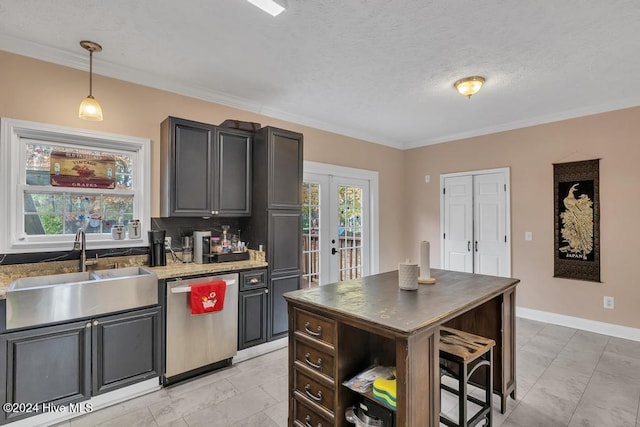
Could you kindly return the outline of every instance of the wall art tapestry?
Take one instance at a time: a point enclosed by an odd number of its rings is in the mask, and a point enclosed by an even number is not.
[[[554,277],[600,282],[600,223],[599,176],[599,159],[591,160],[554,164],[554,210],[555,234]]]

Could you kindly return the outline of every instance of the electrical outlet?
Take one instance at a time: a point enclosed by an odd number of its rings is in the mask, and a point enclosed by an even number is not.
[[[533,236],[532,232],[528,231],[526,232],[525,233],[525,240],[529,241],[533,240]]]
[[[171,248],[171,246],[172,238],[170,237],[165,237],[165,247]]]
[[[605,309],[614,309],[614,297],[608,296],[604,296],[604,304],[603,304]]]

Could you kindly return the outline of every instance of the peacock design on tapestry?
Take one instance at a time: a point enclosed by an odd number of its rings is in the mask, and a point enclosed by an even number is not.
[[[588,255],[593,249],[593,201],[585,194],[581,194],[577,199],[575,196],[579,183],[572,185],[563,201],[565,209],[560,215],[562,222],[561,233],[563,240],[568,244],[559,248],[561,252],[571,254],[586,261]]]

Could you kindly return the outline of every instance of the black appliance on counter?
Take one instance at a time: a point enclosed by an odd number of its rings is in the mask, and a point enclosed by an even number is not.
[[[149,265],[150,267],[161,266],[166,266],[166,259],[165,240],[166,230],[148,230],[149,249],[149,253],[150,257]]]

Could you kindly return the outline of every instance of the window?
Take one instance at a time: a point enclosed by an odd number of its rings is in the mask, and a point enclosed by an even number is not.
[[[150,157],[150,141],[145,139],[73,129],[2,118],[0,148],[0,200],[8,202],[0,204],[0,211],[5,219],[0,224],[0,245],[4,252],[30,252],[48,250],[70,250],[76,231],[84,229],[92,249],[146,245],[146,233],[139,239],[111,240],[111,228],[115,225],[128,225],[129,220],[140,219],[144,228],[148,229],[150,214],[149,185]]]

